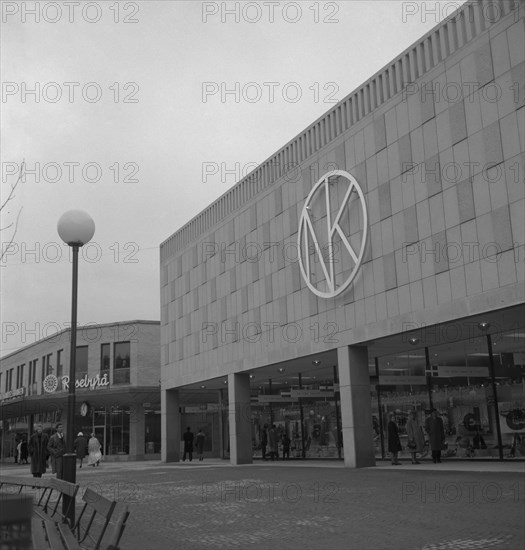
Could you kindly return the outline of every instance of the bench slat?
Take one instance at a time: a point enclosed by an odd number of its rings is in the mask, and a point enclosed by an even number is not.
[[[48,521],[44,520],[43,523],[50,546],[54,550],[58,550],[63,547],[62,539],[61,538],[59,532],[57,528],[57,523],[54,521]]]
[[[59,531],[64,541],[65,548],[68,550],[81,550],[80,544],[75,537],[73,533],[67,524],[63,524],[59,523],[58,526]]]
[[[38,517],[33,516],[31,522],[32,534],[31,532],[34,550],[48,550],[49,546],[46,541],[45,532],[42,519]]]

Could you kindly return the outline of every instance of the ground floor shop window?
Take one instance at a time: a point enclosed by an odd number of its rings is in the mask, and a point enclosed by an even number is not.
[[[518,329],[504,333],[484,334],[482,330],[465,340],[450,341],[445,344],[418,348],[413,346],[395,354],[376,358],[376,376],[371,378],[372,394],[372,435],[377,459],[388,455],[387,430],[388,419],[393,413],[398,428],[403,449],[399,456],[411,457],[406,428],[408,416],[413,410],[428,442],[429,437],[427,425],[431,410],[435,408],[443,422],[445,437],[441,455],[450,458],[480,459],[525,458],[525,354],[523,347],[525,332]],[[427,446],[419,456],[424,457],[431,453]]]
[[[86,428],[87,430],[91,429],[91,433],[95,433],[95,435],[102,445],[103,454],[129,454],[130,407],[125,406],[114,406],[110,407],[102,407],[94,408],[93,412],[91,428]]]

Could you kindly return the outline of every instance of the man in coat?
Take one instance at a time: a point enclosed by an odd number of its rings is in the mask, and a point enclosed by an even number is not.
[[[183,436],[184,446],[183,461],[187,460],[186,459],[186,454],[190,455],[189,456],[189,461],[192,461],[194,435],[189,426]]]
[[[30,438],[28,445],[28,451],[31,458],[31,472],[34,477],[42,478],[42,474],[46,472],[46,466],[48,454],[49,454],[47,449],[49,440],[47,434],[43,433],[42,425],[38,423],[35,427],[35,431]]]
[[[87,453],[87,448],[88,444],[83,432],[79,432],[74,442],[74,449],[76,453],[77,457],[80,461],[79,468],[82,468],[83,460]]]
[[[434,463],[441,463],[441,451],[445,442],[445,435],[443,422],[436,409],[432,409],[431,414],[426,423],[426,430],[429,435],[429,443],[432,453],[432,458]]]
[[[63,456],[66,452],[66,445],[64,436],[63,431],[63,426],[59,423],[56,427],[56,433],[49,438],[48,449],[49,454],[53,457],[55,461],[56,475],[57,479],[63,479]]]

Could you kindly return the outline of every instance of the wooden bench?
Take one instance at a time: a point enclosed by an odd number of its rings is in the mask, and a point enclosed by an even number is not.
[[[128,506],[124,506],[117,515],[117,519],[109,536],[109,542],[104,546],[102,546],[103,540],[117,505],[117,501],[112,501],[86,487],[82,498],[84,505],[73,528],[73,532],[83,548],[88,548],[94,550],[104,549],[105,550],[118,550],[118,545],[124,531],[129,514]]]
[[[0,491],[5,486],[13,486],[18,488],[18,494],[20,494],[24,488],[37,489],[39,490],[34,501],[34,512],[44,520],[65,521],[70,509],[68,506],[64,515],[62,509],[61,503],[64,495],[70,497],[70,506],[74,506],[76,497],[79,487],[78,485],[62,480],[54,478],[30,478],[11,476],[0,476]]]
[[[60,480],[52,478],[26,478],[6,476],[0,476],[0,490],[6,486],[16,486],[20,494],[24,487],[38,488],[42,490],[41,494],[35,496],[31,521],[31,532],[34,550],[82,550],[86,549],[95,550],[117,550],[129,516],[128,506],[123,506],[116,515],[116,519],[113,523],[112,529],[108,530],[113,515],[117,507],[117,502],[109,500],[87,487],[82,498],[84,505],[72,529],[67,521],[67,513],[63,515],[59,506],[64,494],[73,498],[69,501],[74,504],[79,486]],[[107,541],[103,540],[107,532]]]

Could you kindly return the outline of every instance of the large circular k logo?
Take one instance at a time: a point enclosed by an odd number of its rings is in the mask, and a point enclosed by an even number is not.
[[[302,276],[310,290],[318,296],[324,298],[333,298],[346,290],[355,277],[363,259],[368,235],[368,225],[366,204],[363,192],[355,178],[346,171],[334,170],[324,175],[314,186],[307,198],[299,221],[298,238],[299,264]]]

